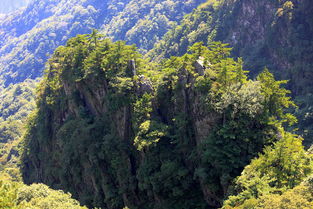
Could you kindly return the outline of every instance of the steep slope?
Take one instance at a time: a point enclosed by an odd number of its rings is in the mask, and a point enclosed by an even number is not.
[[[213,41],[221,41],[229,44],[234,48],[233,55],[245,57],[247,67],[255,67],[254,70],[262,70],[266,65],[276,72],[279,77],[291,79],[294,95],[306,93],[310,90],[310,67],[312,43],[312,35],[313,31],[312,22],[312,13],[313,3],[307,0],[301,1],[266,1],[268,0],[254,1],[249,0],[237,1],[229,0],[215,1],[211,0],[201,6],[189,15],[187,15],[177,27],[167,33],[164,37],[150,53],[150,56],[155,59],[184,54],[189,46],[196,42],[202,41],[205,45]],[[307,76],[302,75],[302,71],[306,72]],[[295,78],[301,74],[302,78]]]
[[[58,46],[64,44],[67,39],[77,34],[90,32],[91,28],[99,28],[101,24],[109,21],[121,8],[111,8],[117,2],[114,0],[101,1],[93,0],[85,1],[75,0],[71,1],[63,0],[64,1],[51,0],[47,1],[35,0],[24,10],[12,16],[7,16],[1,23],[1,40],[3,40],[0,51],[0,70],[2,83],[8,85],[11,83],[21,82],[27,78],[35,78],[42,75],[44,64],[48,57],[54,50]]]
[[[241,175],[235,181],[235,186],[232,193],[224,203],[224,207],[221,209],[240,209],[244,208],[267,209],[287,209],[312,208],[313,204],[313,181],[312,177],[313,166],[312,162],[313,158],[312,147],[309,151],[305,151],[301,143],[302,139],[289,133],[283,133],[280,140],[272,146],[265,149],[263,154],[260,154],[258,158],[254,159],[244,170]]]
[[[312,154],[305,153],[299,137],[285,132],[283,128],[293,123],[295,118],[283,110],[294,105],[281,87],[287,82],[277,82],[267,70],[255,76],[266,65],[280,78],[293,78],[288,87],[303,101],[299,112],[303,117],[301,127],[302,131],[312,124],[311,99],[311,62],[312,2],[305,0],[301,1],[231,0],[225,1],[209,0],[183,19],[183,15],[204,1],[140,1],[109,1],[89,0],[51,1],[36,1],[25,9],[0,18],[1,53],[0,66],[2,79],[7,88],[1,90],[0,115],[3,119],[0,123],[0,159],[2,163],[12,160],[20,147],[15,143],[9,143],[23,132],[21,126],[27,113],[33,108],[33,83],[11,84],[40,76],[48,53],[74,35],[87,32],[92,28],[99,28],[114,40],[125,39],[129,44],[136,43],[142,52],[149,50],[168,30],[172,28],[148,55],[162,64],[145,61],[133,46],[127,46],[122,42],[113,43],[94,32],[90,35],[81,35],[69,41],[65,47],[58,48],[47,65],[47,72],[40,88],[36,111],[31,117],[24,140],[25,146],[23,157],[23,177],[26,183],[43,182],[54,188],[72,192],[84,205],[118,209],[128,206],[132,208],[217,208],[223,206],[223,200],[231,193],[224,207],[271,207],[271,200],[277,205],[285,205],[284,201],[294,194],[301,198],[295,204],[312,205],[311,182],[299,185],[312,171]],[[230,43],[234,47],[232,57],[245,56],[245,67],[249,69],[255,80],[248,80],[242,59],[230,59],[230,49],[216,40]],[[243,171],[241,175],[232,189],[232,182]],[[161,59],[172,55],[180,55],[167,60]],[[208,48],[201,45],[196,41],[203,41]],[[183,55],[193,43],[188,54]],[[34,204],[42,200],[34,198]],[[7,147],[14,147],[9,153]],[[9,168],[13,175],[16,170]],[[0,187],[0,192],[8,193]],[[260,156],[249,164],[251,159]],[[182,19],[181,25],[175,25]],[[5,168],[0,165],[0,172]]]
[[[69,191],[85,205],[116,209],[126,206],[132,208],[215,208],[220,207],[232,180],[241,173],[242,169],[267,145],[279,139],[279,127],[286,122],[293,122],[293,116],[284,113],[284,109],[294,105],[285,94],[289,92],[279,87],[285,82],[277,82],[269,72],[265,71],[258,77],[258,81],[248,80],[242,68],[242,60],[236,61],[228,57],[231,50],[220,43],[216,43],[208,49],[200,44],[194,45],[191,49],[194,53],[171,59],[161,66],[143,60],[133,46],[127,46],[122,42],[112,43],[106,39],[98,39],[96,33],[86,36],[79,36],[70,40],[65,47],[58,48],[49,62],[47,72],[39,96],[37,112],[32,117],[25,139],[25,150],[23,158],[23,176],[26,183],[43,182],[55,188]]]
[[[312,120],[312,82],[313,76],[312,72],[313,28],[313,14],[312,16],[313,5],[312,1],[308,0],[298,1],[299,0],[289,1],[273,1],[263,0],[259,1],[245,0],[240,1],[226,0],[220,1],[209,1],[201,6],[183,19],[180,25],[167,33],[162,40],[157,43],[155,48],[148,53],[149,56],[156,60],[166,57],[184,54],[189,46],[198,41],[208,44],[213,41],[221,41],[225,43],[229,43],[234,49],[232,54],[235,57],[239,56],[245,58],[245,69],[252,69],[250,74],[253,77],[266,66],[275,74],[277,78],[290,80],[287,85],[296,99],[300,109],[297,113],[300,123],[300,133],[306,138],[307,144],[310,144],[313,131],[311,124]]]
[[[25,82],[9,86],[8,88],[0,90],[0,185],[1,183],[1,179],[3,174],[13,176],[11,177],[17,178],[20,174],[19,169],[22,147],[20,143],[22,140],[22,136],[25,132],[26,128],[25,126],[27,118],[31,111],[35,110],[35,87],[38,82],[31,80],[26,80]],[[1,203],[1,197],[0,200]]]
[[[200,4],[207,1],[205,0],[191,0],[187,1],[175,0],[133,0],[126,6],[124,10],[112,19],[109,24],[102,26],[104,33],[115,40],[122,40],[127,41],[128,44],[136,44],[140,48],[142,52],[152,49],[155,43],[162,38],[165,33],[179,22],[185,15],[189,13]]]
[[[155,41],[159,40],[176,22],[181,20],[183,16],[205,0],[192,0],[188,1],[176,0],[170,0],[166,1],[154,0],[138,2],[137,0],[107,0],[103,1],[99,0],[74,0],[70,1],[64,0],[60,1],[54,0],[35,0],[30,3],[26,9],[11,14],[0,19],[0,75],[1,83],[7,86],[11,83],[21,82],[27,78],[35,78],[42,75],[44,64],[47,60],[50,54],[59,46],[65,44],[67,39],[78,34],[84,34],[90,32],[92,28],[102,29],[115,39],[122,39],[129,40],[128,43],[135,44],[144,49],[151,49]]]
[[[10,148],[15,145],[17,140],[21,137],[25,130],[24,126],[28,115],[35,107],[35,87],[38,82],[30,80],[26,80],[25,82],[19,84],[11,85],[7,88],[0,91],[0,171],[3,164],[7,163],[7,161],[11,160],[14,154],[18,154],[15,152],[18,150],[11,150]]]
[[[144,33],[133,33],[140,39],[134,40],[129,40],[130,43],[136,43],[140,46],[147,47],[151,47],[138,42],[153,35],[157,40],[177,21],[181,19],[185,13],[190,11],[203,1],[198,0],[184,1],[179,0],[171,1],[147,1],[143,2],[123,0],[125,1],[108,0],[104,1],[96,0],[81,1],[81,0],[64,1],[48,0],[34,0],[29,4],[27,8],[0,17],[0,86],[6,86],[0,90],[1,99],[0,106],[0,171],[10,167],[15,169],[19,163],[17,158],[21,149],[20,138],[24,131],[25,122],[34,105],[34,82],[25,79],[29,78],[33,79],[41,76],[44,68],[44,63],[56,47],[65,43],[67,39],[80,33],[87,33],[93,28],[101,28],[112,27],[109,34],[114,38],[122,28],[124,32],[128,30],[136,31],[136,25],[149,19],[149,24],[144,24],[152,30]],[[150,18],[155,12],[162,13],[162,20]],[[168,25],[160,31],[159,26],[163,24]],[[130,11],[140,12],[139,17]],[[20,90],[19,94],[14,93],[17,88]],[[125,15],[128,15],[128,20],[125,22]],[[156,40],[150,39],[150,45]],[[159,30],[158,35],[154,34],[154,32]],[[116,23],[120,27],[113,27]]]

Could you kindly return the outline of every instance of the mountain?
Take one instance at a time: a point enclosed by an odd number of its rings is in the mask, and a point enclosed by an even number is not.
[[[25,138],[25,151],[23,157],[23,177],[26,184],[42,182],[54,188],[71,192],[81,203],[90,207],[98,207],[116,209],[125,207],[136,208],[217,208],[222,206],[223,200],[231,190],[231,184],[235,177],[239,176],[245,166],[249,164],[251,159],[257,157],[264,147],[277,142],[277,149],[265,152],[276,153],[287,144],[286,157],[295,149],[299,151],[291,167],[275,155],[271,153],[272,160],[268,164],[278,161],[286,169],[285,176],[280,176],[280,170],[271,173],[274,184],[267,183],[274,190],[282,188],[291,189],[305,179],[311,171],[310,156],[305,154],[300,138],[284,131],[282,127],[295,122],[295,118],[284,110],[295,105],[287,95],[288,91],[282,88],[283,81],[275,81],[274,77],[266,70],[259,75],[256,81],[248,79],[242,65],[242,60],[229,58],[230,50],[221,43],[214,43],[208,48],[198,43],[191,47],[191,52],[181,57],[174,57],[160,65],[143,60],[141,55],[135,51],[135,47],[126,45],[121,41],[114,43],[94,33],[89,35],[80,35],[69,40],[66,45],[58,48],[48,63],[48,70],[39,90],[37,111],[32,117]],[[291,173],[295,166],[299,167],[296,173]]]
[[[245,208],[268,208],[281,209],[311,208],[313,204],[313,148],[312,144],[313,128],[311,67],[312,59],[312,2],[308,0],[278,0],[274,1],[230,0],[63,0],[34,0],[26,7],[0,17],[0,208],[86,208],[78,204],[93,208],[125,209],[220,208],[226,209]]]
[[[254,65],[258,68],[263,68],[266,66],[274,68],[273,70],[280,71],[296,67],[300,64],[291,63],[291,59],[298,60],[303,59],[302,63],[304,63],[311,59],[309,51],[304,51],[304,44],[307,44],[307,50],[311,49],[312,20],[312,16],[310,12],[313,6],[311,2],[307,0],[301,1],[260,1],[256,2],[248,0],[238,1],[226,0],[228,1],[207,1],[207,3],[200,6],[194,11],[186,16],[178,26],[169,31],[150,53],[150,56],[155,59],[184,54],[189,46],[196,42],[202,41],[203,43],[207,44],[213,41],[222,41],[230,44],[233,48],[233,55],[244,57],[248,63],[248,67]],[[294,94],[299,94],[307,91],[298,89],[294,89]],[[286,77],[290,77],[290,74],[284,73]],[[291,55],[288,50],[295,51]],[[259,65],[251,64],[256,62]],[[304,54],[303,58],[299,56]]]
[[[184,14],[189,13],[194,8],[206,0],[195,0],[187,1],[171,0],[167,1],[153,0],[148,1],[126,0],[107,0],[103,1],[99,0],[89,0],[85,1],[81,0],[66,1],[48,0],[34,0],[23,10],[0,19],[0,73],[1,83],[7,86],[12,83],[21,82],[28,78],[36,78],[42,75],[45,63],[50,55],[59,46],[65,44],[66,40],[78,34],[83,34],[88,33],[94,28],[101,29],[111,36],[115,39],[122,39],[129,40],[128,43],[135,44],[144,49],[151,49],[154,42],[161,38],[175,23],[183,18]]]
[[[2,20],[1,25],[1,44],[0,55],[1,53],[0,65],[2,81],[6,86],[12,83],[21,82],[27,78],[35,78],[42,75],[44,64],[49,56],[57,46],[64,44],[68,38],[79,33],[88,33],[92,28],[97,27],[95,20],[99,20],[98,24],[111,18],[113,14],[117,10],[109,9],[111,1],[106,1],[102,3],[102,1],[61,1],[53,0],[45,1],[35,0],[30,3],[27,8]],[[98,7],[102,4],[100,12],[94,8]]]
[[[9,13],[15,10],[25,6],[29,3],[29,0],[3,0],[1,1],[0,14],[4,14]]]
[[[245,61],[245,69],[250,69],[250,76],[254,77],[267,66],[278,79],[289,80],[287,88],[291,90],[292,94],[297,104],[300,108],[296,113],[300,123],[300,129],[299,133],[305,137],[307,146],[311,144],[313,134],[312,123],[313,119],[312,114],[312,82],[313,76],[312,72],[313,28],[313,17],[311,12],[313,9],[313,4],[311,0],[296,1],[268,1],[264,0],[258,1],[245,0],[239,1],[228,0],[224,1],[209,1],[201,6],[183,19],[179,25],[168,32],[147,55],[155,60],[184,54],[193,43],[201,41],[207,45],[214,41],[221,41],[225,43],[229,43],[233,49],[232,56],[237,57],[243,57]]]
[[[35,0],[30,2],[26,8],[0,18],[0,84],[6,88],[0,88],[0,95],[4,96],[0,104],[1,109],[0,118],[0,126],[3,133],[0,135],[1,147],[11,147],[12,140],[19,138],[23,132],[20,124],[24,123],[28,114],[34,108],[35,87],[30,83],[28,79],[34,79],[42,76],[45,66],[46,61],[57,47],[65,43],[67,39],[78,34],[88,33],[94,28],[100,29],[113,39],[126,39],[131,44],[136,44],[144,51],[152,48],[154,42],[158,40],[171,28],[188,12],[205,0],[177,1],[179,0],[163,1],[127,1],[105,0],[107,1],[93,0],[84,1],[80,0],[71,1],[41,0]],[[16,96],[11,92],[20,84],[26,88],[28,94],[27,99],[22,96]],[[10,151],[6,150],[0,156],[2,158],[6,158]],[[138,39],[127,38],[125,34],[130,34]],[[25,118],[18,118],[13,115],[23,115]],[[14,101],[14,105],[9,106],[8,101]],[[143,43],[142,40],[149,39],[149,43]],[[135,15],[136,12],[141,15]],[[138,27],[142,28],[137,31]],[[146,30],[150,31],[142,33]],[[8,162],[4,159],[3,162]]]
[[[78,34],[89,33],[92,28],[97,28],[108,37],[114,40],[125,40],[129,44],[136,44],[140,51],[155,60],[185,53],[191,44],[201,41],[207,45],[213,41],[221,41],[233,47],[232,57],[243,57],[245,61],[245,68],[250,70],[252,78],[266,66],[274,73],[277,78],[290,80],[286,87],[292,91],[292,95],[300,108],[295,113],[299,119],[299,133],[305,137],[307,146],[309,146],[313,133],[312,120],[313,122],[312,112],[313,100],[311,88],[312,38],[312,16],[310,12],[313,6],[310,0],[296,1],[261,1],[255,2],[247,0],[240,1],[224,0],[163,1],[152,0],[148,1],[117,1],[109,0],[104,2],[92,1],[34,1],[25,9],[0,20],[0,71],[1,83],[7,86],[12,83],[21,82],[28,78],[36,78],[41,76],[44,68],[44,64],[55,48],[66,43],[67,39]]]
[[[229,44],[233,49],[233,56],[239,56],[245,58],[247,68],[254,69],[260,71],[266,66],[270,68],[280,79],[290,79],[289,85],[294,95],[302,95],[311,92],[311,67],[310,63],[312,59],[311,54],[313,40],[311,34],[313,33],[312,16],[313,2],[308,0],[300,1],[252,1],[248,0],[238,1],[227,1],[209,1],[187,16],[183,19],[180,25],[168,32],[152,51],[150,56],[157,60],[157,56],[161,57],[167,57],[185,54],[189,45],[201,41],[207,45],[212,41],[221,41]],[[296,71],[300,73],[292,73]]]
[[[110,37],[114,40],[125,40],[129,44],[134,44],[144,52],[153,48],[155,43],[160,40],[167,31],[175,26],[185,15],[189,13],[200,4],[206,2],[206,0],[197,0],[181,1],[173,0],[169,1],[159,0],[139,0],[135,1],[132,1],[126,6],[124,10],[112,19],[109,24],[106,24],[101,27],[101,31]]]

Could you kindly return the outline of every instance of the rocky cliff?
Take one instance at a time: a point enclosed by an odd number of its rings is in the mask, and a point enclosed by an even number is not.
[[[106,39],[99,38],[95,32],[88,36],[79,36],[69,41],[65,47],[58,48],[48,64],[48,70],[39,93],[38,108],[32,117],[25,139],[25,150],[23,158],[23,176],[26,183],[43,182],[55,188],[69,191],[85,205],[116,209],[126,206],[133,208],[216,208],[221,206],[223,198],[227,195],[232,179],[240,174],[244,166],[268,144],[275,140],[278,121],[273,124],[273,118],[284,118],[281,107],[290,105],[289,99],[283,100],[267,100],[267,92],[279,93],[275,99],[288,93],[279,89],[268,91],[275,82],[267,71],[256,81],[247,80],[246,72],[242,70],[242,62],[228,58],[230,50],[220,43],[215,43],[209,49],[197,43],[191,49],[194,53],[171,59],[161,65],[150,63],[142,59],[133,46],[127,46],[122,42],[112,43]],[[270,111],[268,102],[275,106]]]
[[[279,79],[289,80],[287,88],[291,90],[292,94],[300,108],[296,113],[299,119],[300,128],[298,133],[304,136],[306,145],[309,146],[312,142],[312,96],[312,47],[313,41],[312,36],[313,32],[312,19],[313,2],[309,0],[297,1],[277,0],[273,1],[263,0],[259,1],[245,0],[240,1],[230,0],[223,1],[210,1],[200,6],[190,14],[185,17],[178,26],[171,30],[156,44],[155,48],[148,53],[149,56],[156,60],[166,57],[181,55],[187,52],[188,46],[200,41],[208,45],[213,41],[221,41],[225,43],[229,43],[233,49],[232,53],[234,57],[243,57],[245,61],[245,69],[250,70],[250,76],[254,77],[266,67]]]

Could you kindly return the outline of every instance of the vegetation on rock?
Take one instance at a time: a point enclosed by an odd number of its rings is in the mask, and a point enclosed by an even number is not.
[[[0,14],[0,208],[86,208],[79,205],[112,209],[147,209],[218,208],[229,209],[260,208],[289,209],[313,207],[312,178],[313,170],[312,121],[312,37],[313,3],[309,0],[260,0],[256,1],[246,0],[75,0],[71,1],[61,0],[32,0],[27,7],[8,15]],[[46,69],[41,81],[34,79],[42,76],[44,65]],[[95,27],[90,35],[76,35],[86,33]]]
[[[224,200],[232,190],[232,182],[254,158],[264,151],[264,158],[262,155],[248,166],[258,178],[268,180],[269,186],[264,182],[264,189],[292,189],[308,176],[312,169],[311,158],[305,155],[300,139],[282,128],[296,122],[296,118],[285,110],[295,105],[286,94],[290,92],[281,87],[286,81],[276,81],[266,68],[254,81],[247,78],[247,71],[243,71],[243,60],[230,58],[231,49],[219,42],[213,42],[207,48],[201,43],[197,43],[190,47],[188,53],[180,57],[173,57],[160,64],[150,63],[142,58],[134,46],[129,46],[120,41],[114,43],[102,37],[95,31],[89,35],[80,35],[69,40],[66,45],[58,48],[48,63],[46,74],[39,91],[36,111],[31,119],[25,139],[26,148],[23,157],[23,177],[26,183],[43,182],[57,189],[63,189],[70,192],[84,204],[95,207],[116,208],[192,208],[221,207]],[[242,197],[239,189],[239,201],[244,201],[246,197]],[[245,170],[241,178],[246,179]],[[280,164],[271,168],[276,162]]]

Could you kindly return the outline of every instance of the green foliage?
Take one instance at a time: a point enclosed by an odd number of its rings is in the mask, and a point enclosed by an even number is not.
[[[0,30],[2,31],[0,35],[0,71],[1,85],[9,86],[12,83],[22,82],[28,78],[37,78],[42,76],[46,62],[57,47],[64,45],[68,39],[79,34],[84,34],[95,28],[103,32],[109,37],[115,40],[124,40],[131,44],[135,44],[143,51],[149,50],[154,47],[154,43],[161,39],[164,34],[186,15],[206,0],[191,0],[187,1],[175,0],[168,0],[164,1],[156,0],[106,0],[105,4],[100,0],[78,0],[74,2],[69,2],[54,0],[45,1],[43,0],[36,0],[36,2],[30,2],[27,7],[13,15],[4,15],[0,14]],[[9,10],[10,6],[4,7]],[[6,0],[3,5],[8,4]]]
[[[268,195],[261,198],[260,199],[256,205],[255,203],[257,209],[269,209],[273,208],[282,209],[297,209],[299,208],[308,209],[313,207],[313,202],[312,185],[308,185],[308,183],[302,183],[304,184],[298,186],[293,189],[289,190],[285,192],[281,195],[275,194]]]
[[[14,85],[10,85],[8,88],[2,89],[1,90],[1,103],[0,107],[1,113],[1,121],[14,120],[24,119],[27,114],[27,112],[31,111],[33,109],[34,97],[34,92],[37,82],[33,80],[27,80],[23,83],[18,84]]]
[[[311,94],[309,94],[304,96],[300,96],[295,99],[295,103],[300,107],[294,111],[295,116],[298,118],[299,124],[296,125],[299,129],[297,133],[302,135],[302,136],[305,140],[304,139],[304,143],[306,147],[310,147],[312,145],[313,133],[313,98]]]
[[[233,178],[240,174],[241,168],[248,164],[253,157],[262,150],[265,145],[273,143],[277,139],[275,135],[285,113],[285,109],[293,104],[287,95],[288,91],[280,87],[281,82],[274,79],[272,74],[267,71],[259,76],[259,80],[255,81],[247,80],[247,77],[242,69],[242,62],[241,58],[237,61],[227,57],[229,51],[218,43],[212,46],[213,50],[203,53],[204,60],[211,64],[209,70],[214,72],[209,74],[214,75],[214,81],[211,85],[212,87],[205,101],[208,103],[209,107],[219,114],[220,122],[215,124],[213,131],[201,142],[201,162],[199,170],[201,174],[200,179],[213,187],[219,182],[220,186],[215,192],[222,192],[226,195],[228,186]],[[268,105],[272,100],[275,104]],[[275,111],[274,106],[280,107]],[[206,172],[205,176],[202,171]],[[270,82],[265,81],[270,80]]]
[[[285,96],[291,92],[287,90],[282,88],[281,89],[281,85],[287,83],[287,81],[276,81],[273,76],[266,68],[262,73],[258,75],[257,80],[260,81],[262,88],[262,94],[264,97],[264,105],[265,107],[269,112],[265,114],[273,115],[273,116],[275,120],[280,119],[282,123],[283,122],[288,122],[289,125],[292,125],[297,122],[297,119],[293,116],[289,114],[284,113],[284,110],[293,106],[296,106],[292,100],[291,102],[291,99],[292,98]]]
[[[19,158],[21,153],[21,137],[25,131],[24,123],[25,124],[28,115],[35,107],[35,88],[37,81],[27,80],[24,82],[19,84],[11,85],[9,87],[0,90],[0,174],[7,174],[11,176],[16,179],[20,179],[20,175],[18,173]]]
[[[161,138],[165,136],[167,127],[166,126],[155,121],[146,120],[141,124],[140,124],[138,133],[134,140],[134,144],[137,148],[138,150],[142,150],[146,147],[152,146],[151,145],[159,142]]]
[[[60,188],[70,192],[84,204],[90,207],[122,208],[126,205],[131,208],[216,208],[221,206],[223,198],[227,195],[232,181],[243,169],[264,147],[277,141],[280,126],[285,118],[285,108],[292,104],[287,93],[269,72],[261,74],[257,81],[248,80],[246,73],[243,69],[243,61],[230,58],[230,48],[220,42],[214,42],[207,47],[201,43],[197,43],[191,47],[188,53],[180,57],[173,57],[158,64],[151,64],[139,54],[134,46],[129,46],[120,41],[113,43],[94,32],[90,35],[80,35],[69,40],[66,45],[57,49],[48,63],[45,77],[42,82],[37,103],[37,110],[30,120],[25,139],[26,148],[23,155],[23,177],[26,183],[41,181],[55,188]],[[271,111],[269,103],[277,109]],[[302,177],[293,183],[298,184]]]
[[[284,132],[281,127],[295,124],[296,118],[285,110],[295,106],[288,96],[290,92],[281,87],[287,81],[276,81],[268,70],[264,70],[255,81],[248,79],[244,66],[253,66],[253,74],[268,65],[277,67],[276,74],[280,77],[293,79],[287,86],[296,94],[305,94],[311,91],[310,66],[311,55],[310,51],[311,37],[307,37],[312,27],[309,1],[258,1],[252,4],[248,1],[208,1],[186,16],[180,24],[176,25],[185,13],[204,1],[109,1],[104,5],[98,1],[82,1],[68,2],[65,6],[55,0],[41,3],[38,9],[32,9],[40,22],[42,17],[53,15],[42,23],[28,23],[17,30],[9,26],[1,29],[0,39],[1,53],[6,54],[0,59],[2,84],[6,85],[40,75],[33,69],[41,69],[48,52],[65,42],[68,36],[85,32],[91,28],[100,28],[113,38],[135,43],[146,53],[168,30],[172,28],[148,55],[159,62],[163,56],[180,55],[158,63],[150,63],[139,54],[135,46],[129,46],[121,41],[114,43],[104,38],[94,29],[90,35],[80,35],[69,40],[66,45],[58,48],[48,63],[46,74],[39,90],[38,108],[31,117],[25,137],[26,147],[23,158],[23,177],[27,183],[40,181],[71,192],[85,204],[113,209],[128,206],[132,208],[220,208],[223,199],[229,194],[231,182],[253,158],[264,152],[248,166],[236,181],[235,194],[225,202],[225,207],[252,208],[310,208],[312,204],[311,186],[307,182],[301,183],[312,171],[312,157],[303,150],[301,139],[290,133]],[[33,107],[33,92],[22,84],[1,90],[0,117],[1,162],[17,164],[16,156],[21,146],[18,141],[12,142],[23,133],[24,118]],[[16,194],[22,197],[21,207],[44,208],[74,208],[77,203],[61,192],[55,193],[42,185],[23,186],[18,183],[1,185],[4,204],[15,204]],[[305,120],[300,127],[304,129],[310,128],[311,108],[308,98],[304,97],[303,102],[305,108],[298,110]],[[212,41],[218,39],[229,40],[235,48],[232,55],[244,55],[248,63],[230,58],[231,50],[227,44]],[[0,169],[7,177],[19,178],[18,169],[5,166]],[[60,32],[66,27],[64,23],[71,27],[66,33]],[[242,11],[247,17],[243,24]],[[0,23],[7,22],[7,18],[1,18]],[[298,200],[291,203],[292,197]],[[24,40],[27,35],[30,39]]]
[[[71,198],[71,194],[66,194],[61,191],[56,191],[51,189],[47,186],[42,184],[35,184],[28,186],[23,184],[19,182],[13,182],[7,179],[3,179],[3,176],[1,176],[0,183],[0,207],[8,209],[22,209],[26,208],[39,209],[51,209],[55,208],[74,209],[88,209],[85,207],[81,207],[78,201]]]
[[[313,204],[312,197],[313,197],[312,190],[312,186],[311,184],[307,182],[303,182],[302,184],[292,189],[286,190],[288,191],[281,193],[283,194],[269,194],[259,197],[261,198],[256,199],[252,198],[247,200],[241,205],[237,205],[234,207],[227,205],[222,208],[229,209],[233,208],[240,209],[245,209],[249,208],[258,209],[296,209],[300,208],[307,209],[312,208]]]
[[[198,8],[194,10],[189,14],[185,16],[179,24],[165,34],[161,40],[156,43],[153,49],[149,51],[147,56],[154,58],[152,59],[160,60],[165,57],[165,58],[169,58],[171,56],[180,56],[187,52],[189,46],[193,45],[195,43],[200,41],[206,44],[210,43],[215,38],[215,34],[216,30],[214,26],[217,19],[216,16],[217,10],[221,1],[211,0],[198,6]]]
[[[253,160],[244,170],[240,177],[237,178],[236,183],[236,189],[238,193],[236,196],[230,196],[228,200],[224,202],[224,208],[249,208],[250,203],[252,208],[268,208],[272,203],[272,208],[284,208],[285,201],[287,202],[291,201],[294,204],[289,204],[288,208],[295,208],[297,204],[301,208],[305,208],[312,204],[312,200],[313,196],[310,192],[305,195],[301,195],[301,190],[306,190],[310,189],[303,185],[296,187],[312,173],[313,169],[312,159],[313,155],[304,151],[302,144],[302,139],[290,133],[281,130],[281,139],[272,147],[266,147],[263,154],[256,159]],[[300,198],[295,199],[297,202],[292,201],[292,193]]]
[[[213,41],[221,41],[229,43],[233,47],[232,56],[235,57],[241,56],[245,59],[244,69],[249,69],[253,78],[267,66],[277,79],[289,80],[286,88],[290,90],[293,97],[298,97],[297,104],[300,108],[297,115],[299,120],[299,127],[298,134],[306,137],[304,143],[309,146],[311,142],[312,129],[310,121],[311,108],[312,80],[311,72],[312,66],[312,48],[313,40],[311,35],[313,30],[313,14],[307,11],[313,10],[313,3],[309,0],[297,1],[293,0],[259,1],[256,2],[228,1],[210,1],[200,6],[187,16],[175,27],[167,32],[163,37],[147,55],[155,60],[159,60],[173,56],[182,55],[187,52],[189,46],[196,42],[202,42],[207,46]],[[289,115],[285,115],[284,123],[294,123],[295,119]]]
[[[131,44],[136,44],[142,52],[152,49],[155,43],[161,39],[166,32],[174,27],[185,15],[189,13],[195,8],[207,0],[192,0],[188,1],[172,0],[167,0],[163,1],[157,0],[138,0],[136,1],[130,1],[123,11],[117,15],[107,24],[102,26],[103,32],[114,40],[124,40]]]
[[[22,208],[47,209],[48,209],[54,208],[83,209],[87,207],[82,207],[80,206],[78,201],[73,199],[72,199],[70,194],[65,194],[64,192],[60,191],[56,191],[51,189],[47,186],[42,184],[34,184],[30,186],[23,186],[18,189],[17,196],[17,203],[18,207]]]
[[[145,94],[138,98],[134,104],[134,119],[137,120],[133,122],[138,126],[139,126],[139,124],[143,122],[147,119],[151,117],[151,113],[153,110],[152,105],[152,101],[153,96],[147,93],[145,93]]]
[[[0,179],[0,207],[3,208],[15,208],[16,205],[15,202],[17,198],[17,191],[19,184],[15,182],[8,182],[8,178],[6,176],[2,176],[1,174]]]

